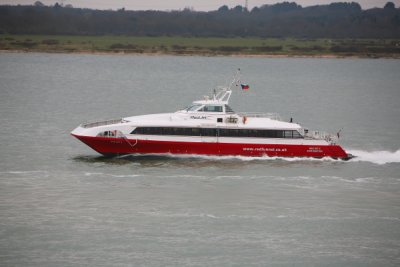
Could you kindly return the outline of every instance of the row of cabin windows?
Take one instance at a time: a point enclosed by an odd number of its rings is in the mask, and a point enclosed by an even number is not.
[[[250,137],[273,138],[303,138],[298,131],[294,130],[268,130],[246,129],[235,129],[195,128],[189,128],[167,127],[138,127],[130,134],[156,135],[169,135],[192,136],[217,136],[224,137]]]

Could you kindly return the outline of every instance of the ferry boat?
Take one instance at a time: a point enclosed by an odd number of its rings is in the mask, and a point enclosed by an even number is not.
[[[339,134],[335,135],[317,131],[311,131],[292,121],[283,121],[277,114],[243,113],[236,113],[229,105],[229,101],[233,87],[238,86],[240,82],[239,78],[240,72],[238,71],[229,85],[216,88],[211,96],[206,96],[201,100],[195,101],[185,109],[170,113],[143,115],[82,124],[72,131],[72,135],[96,151],[106,156],[115,156],[131,154],[184,154],[230,156],[306,157],[322,158],[327,157],[337,159],[348,160],[354,156],[349,154],[338,144]],[[242,88],[247,89],[247,85],[241,84]]]

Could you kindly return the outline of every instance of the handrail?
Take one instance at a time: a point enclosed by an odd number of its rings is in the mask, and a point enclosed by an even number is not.
[[[337,143],[338,139],[339,138],[335,135],[322,131],[308,131],[304,136],[305,138],[321,140],[324,140],[332,144],[333,144]]]
[[[113,120],[97,121],[99,122],[85,123],[81,124],[81,127],[85,128],[89,128],[101,126],[115,124],[119,123],[128,122],[122,119],[111,119]]]
[[[242,112],[237,114],[242,117],[246,116],[244,117],[264,118],[269,118],[273,120],[283,121],[279,114],[275,113],[266,113],[248,112]]]

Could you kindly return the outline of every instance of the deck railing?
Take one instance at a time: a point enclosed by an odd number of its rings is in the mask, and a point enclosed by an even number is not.
[[[244,117],[242,116],[257,118],[269,118],[273,120],[283,121],[279,114],[275,113],[264,113],[248,112],[244,113],[240,112],[242,113],[238,113],[238,115]]]
[[[100,122],[85,123],[80,126],[84,128],[89,128],[101,126],[114,124],[126,122],[122,119],[111,119],[113,120],[98,121]]]
[[[308,131],[304,136],[305,138],[321,140],[325,140],[330,143],[333,144],[337,143],[338,139],[338,138],[336,135],[332,134],[322,131]]]

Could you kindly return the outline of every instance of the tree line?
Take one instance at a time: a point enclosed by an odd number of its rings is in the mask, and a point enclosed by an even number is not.
[[[188,9],[177,11],[130,11],[122,9],[116,11],[75,8],[57,4],[53,6],[46,6],[37,1],[35,5],[29,6],[0,6],[0,33],[7,34],[83,35],[118,35],[141,36],[176,36],[199,37],[240,37],[283,38],[287,37],[302,38],[400,38],[400,8],[396,8],[392,2],[388,2],[384,7],[363,10],[359,4],[355,2],[303,7],[293,2],[286,2],[269,5],[263,5],[249,10],[239,5],[233,8],[223,5],[216,11],[201,12]]]

